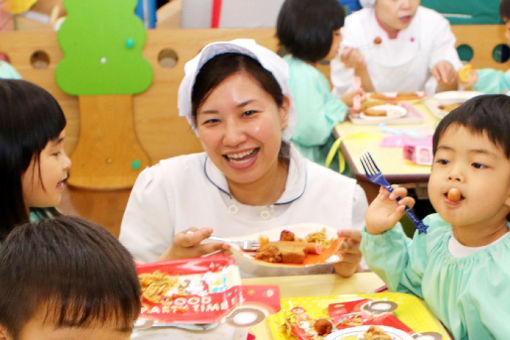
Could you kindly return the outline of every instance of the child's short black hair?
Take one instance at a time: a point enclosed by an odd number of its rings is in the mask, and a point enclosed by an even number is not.
[[[140,287],[134,262],[130,254],[111,233],[102,227],[77,217],[60,216],[53,219],[49,218],[37,223],[27,223],[14,229],[0,247],[0,323],[15,340],[25,324],[39,312],[46,313],[46,319],[55,323],[57,327],[64,326],[87,327],[93,324],[100,325],[113,323],[127,332],[132,331],[133,323],[140,311]]]
[[[502,148],[507,158],[510,159],[510,97],[503,95],[480,95],[467,101],[459,107],[453,110],[441,120],[435,131],[433,138],[433,151],[434,155],[437,150],[439,140],[450,125],[457,125],[465,127],[475,133],[486,133],[491,141],[496,145]]]
[[[331,48],[333,36],[333,31],[340,29],[344,25],[345,10],[338,0],[286,0],[283,4],[280,10],[277,21],[277,30],[276,34],[279,40],[280,45],[295,57],[302,60],[310,62],[317,62],[327,56]]]
[[[501,0],[501,2],[499,8],[499,12],[504,21],[510,20],[510,0]]]

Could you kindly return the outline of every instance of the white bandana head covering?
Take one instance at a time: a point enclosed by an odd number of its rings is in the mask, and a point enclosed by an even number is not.
[[[238,39],[230,41],[214,42],[204,47],[199,54],[185,64],[185,75],[180,85],[178,93],[178,103],[179,115],[187,118],[188,122],[197,134],[197,130],[192,117],[192,111],[191,94],[195,79],[201,68],[207,61],[220,54],[232,52],[246,55],[256,60],[268,71],[270,71],[278,83],[284,95],[288,97],[290,101],[288,125],[282,132],[282,140],[289,141],[294,131],[297,120],[297,116],[288,85],[288,64],[280,57],[275,53],[268,49],[259,45],[253,39]]]
[[[365,8],[368,7],[370,8],[374,6],[376,2],[376,0],[359,0],[361,5]]]

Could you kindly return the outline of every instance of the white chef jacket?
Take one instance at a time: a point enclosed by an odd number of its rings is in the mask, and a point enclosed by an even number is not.
[[[285,191],[275,204],[268,206],[251,206],[240,203],[230,195],[226,179],[205,153],[199,153],[174,157],[161,161],[156,165],[146,169],[139,175],[133,188],[123,217],[119,239],[137,260],[145,262],[156,261],[159,257],[171,244],[175,234],[191,227],[210,227],[214,229],[214,235],[221,237],[232,237],[252,234],[287,225],[298,223],[319,223],[337,229],[361,229],[364,224],[364,215],[367,208],[367,200],[364,192],[354,179],[345,176],[303,158],[295,148],[291,145],[289,169]],[[256,275],[274,275],[279,273],[269,272]]]
[[[456,70],[460,69],[462,65],[455,48],[455,37],[451,31],[448,21],[434,10],[419,6],[415,15],[410,24],[406,29],[399,31],[396,38],[390,39],[386,30],[382,28],[376,17],[374,8],[365,8],[346,17],[345,24],[342,30],[342,46],[357,48],[365,58],[368,72],[375,90],[379,92],[402,91],[425,91],[426,82],[431,76],[431,70],[434,65],[443,60],[449,61]],[[339,95],[349,91],[354,73],[353,68],[346,68],[338,55],[331,63],[331,80],[334,87],[334,92]],[[432,81],[434,92],[437,84]]]

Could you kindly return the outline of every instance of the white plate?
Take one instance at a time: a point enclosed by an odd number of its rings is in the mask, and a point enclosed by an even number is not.
[[[369,325],[360,326],[347,328],[334,332],[328,335],[324,340],[339,340],[344,339],[348,337],[354,337],[362,339],[364,334],[371,326]],[[376,326],[380,328],[394,340],[413,340],[413,337],[407,333],[399,329],[387,326],[380,326]]]
[[[249,253],[241,251],[236,245],[231,247],[233,255],[237,262],[242,273],[243,277],[250,276],[272,276],[299,275],[331,272],[331,263],[339,262],[340,258],[336,255],[332,255],[329,259],[328,263],[306,264],[300,265],[288,264],[270,263],[254,259],[254,253]],[[298,224],[286,225],[257,233],[240,237],[232,237],[232,239],[251,239],[258,240],[260,236],[268,237],[270,241],[278,241],[282,230],[288,230],[293,232],[297,237],[302,238],[311,233],[318,232],[325,229],[327,238],[337,238],[337,230],[324,224],[310,223],[300,223]]]
[[[372,110],[379,110],[387,112],[386,116],[371,116],[367,115],[363,112],[360,113],[360,117],[367,120],[383,121],[388,120],[394,119],[402,117],[407,114],[407,110],[403,106],[388,104],[378,105],[369,108]]]
[[[475,91],[446,91],[437,93],[432,97],[436,100],[442,105],[446,105],[458,103],[462,103],[473,97],[483,94],[483,93]]]
[[[431,112],[434,116],[441,119],[450,112],[441,109],[441,105],[449,105],[454,104],[463,103],[469,99],[474,97],[483,93],[475,91],[446,91],[438,93],[431,97],[427,98],[423,101],[425,105]]]

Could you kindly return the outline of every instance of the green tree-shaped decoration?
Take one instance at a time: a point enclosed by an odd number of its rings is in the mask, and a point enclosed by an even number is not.
[[[70,172],[69,184],[80,187],[100,189],[130,187],[141,169],[151,162],[138,141],[134,127],[132,95],[143,92],[150,86],[153,76],[152,65],[141,55],[146,38],[145,28],[134,12],[137,0],[63,0],[68,15],[58,32],[58,41],[65,55],[56,68],[56,82],[65,93],[79,96],[80,114],[80,137],[76,148],[71,155],[73,166]]]

